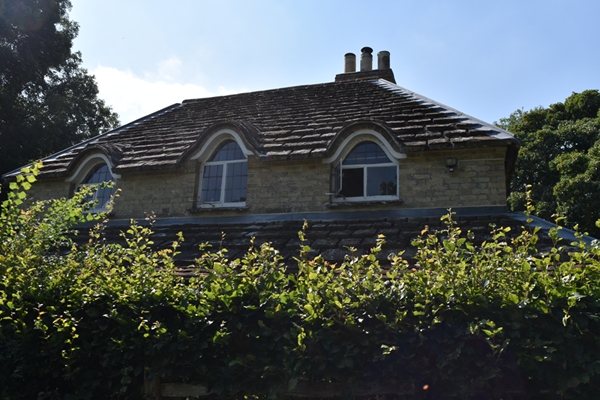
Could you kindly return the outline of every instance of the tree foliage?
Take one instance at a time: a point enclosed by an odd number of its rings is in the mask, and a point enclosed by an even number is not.
[[[0,5],[0,174],[10,171],[31,161],[61,150],[77,142],[95,135],[118,124],[117,115],[98,98],[98,90],[94,78],[81,67],[81,54],[72,51],[72,42],[78,31],[78,25],[67,17],[71,5],[68,0],[1,0]]]
[[[204,272],[186,282],[177,276],[173,261],[181,236],[168,249],[153,250],[150,226],[133,225],[122,233],[123,245],[104,243],[101,237],[103,215],[89,214],[92,205],[81,203],[87,192],[77,193],[73,199],[28,203],[26,193],[35,179],[37,164],[14,181],[0,215],[0,399],[54,399],[139,398],[144,377],[206,385],[213,394],[225,398],[249,396],[273,397],[303,382],[344,383],[349,391],[339,397],[350,396],[354,386],[378,381],[394,386],[402,399],[531,398],[595,399],[600,396],[600,262],[600,247],[576,243],[569,254],[558,239],[558,227],[549,233],[557,245],[544,255],[536,251],[537,229],[514,233],[507,228],[493,228],[488,240],[478,247],[472,244],[473,233],[461,231],[448,214],[445,229],[437,233],[425,229],[415,241],[417,265],[412,268],[398,254],[390,259],[391,268],[381,268],[377,255],[385,238],[380,237],[371,254],[349,257],[339,265],[328,264],[322,257],[309,258],[310,247],[302,245],[296,274],[287,274],[278,253],[267,244],[252,248],[240,259],[228,259],[226,249],[211,250],[204,246],[196,263]],[[97,221],[85,246],[72,242],[73,223]]]
[[[519,109],[508,117],[501,120],[498,125],[514,133],[521,140],[522,145],[517,162],[515,175],[512,181],[509,205],[515,210],[524,209],[525,185],[532,184],[532,198],[536,205],[536,213],[543,218],[551,219],[554,214],[566,216],[566,224],[572,227],[576,225],[593,235],[600,235],[600,230],[593,224],[600,216],[600,186],[597,168],[600,161],[600,94],[598,90],[587,90],[580,93],[574,93],[562,103],[551,104],[548,108],[539,107],[525,112]]]

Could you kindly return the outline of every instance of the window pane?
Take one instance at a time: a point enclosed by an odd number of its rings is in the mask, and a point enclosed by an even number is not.
[[[113,181],[112,177],[109,172],[108,166],[105,164],[101,164],[94,167],[88,174],[86,178],[83,183],[94,184]]]
[[[367,196],[372,196],[397,195],[397,169],[394,165],[389,167],[367,167]]]
[[[107,164],[99,164],[92,169],[88,174],[83,184],[90,184],[92,185],[107,182],[114,182],[114,179],[111,174]],[[116,191],[116,186],[111,188],[99,188],[94,197],[89,196],[85,201],[91,201],[95,197],[98,202],[95,208],[97,209],[104,208]]]
[[[210,160],[211,162],[216,161],[239,160],[245,160],[245,157],[240,148],[238,144],[234,141],[227,141],[221,146]]]
[[[363,184],[364,182],[364,168],[344,168],[342,176],[342,190],[340,194],[346,197],[362,197],[364,196],[363,192],[364,188]]]
[[[391,162],[390,160],[380,146],[372,142],[364,142],[357,145],[347,156],[343,163],[344,165],[375,164],[387,163]]]
[[[225,196],[224,203],[238,202],[242,202],[246,200],[247,172],[247,162],[229,163],[227,166]]]
[[[99,188],[96,195],[96,201],[97,199],[98,203],[96,207],[103,208],[104,208],[110,199],[113,194],[114,194],[115,188]]]
[[[341,186],[341,162],[338,162],[332,170],[332,175],[331,179],[332,185],[332,192],[337,194],[340,190]]]
[[[202,181],[201,200],[203,202],[219,202],[221,195],[221,187],[223,172],[223,165],[207,165],[204,169],[203,177]]]

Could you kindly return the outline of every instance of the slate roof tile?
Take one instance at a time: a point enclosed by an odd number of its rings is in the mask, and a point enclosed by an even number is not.
[[[396,136],[399,136],[404,134],[413,133],[413,134],[424,131],[424,130],[423,126],[416,125],[412,125],[408,126],[404,126],[392,129],[399,134]],[[405,139],[409,139],[407,137],[403,137],[405,146],[410,144],[410,142]]]
[[[330,249],[321,253],[321,256],[326,260],[332,263],[340,263],[344,261],[348,256],[361,256],[365,252],[358,250],[353,252],[348,249]]]
[[[353,230],[338,230],[340,231],[335,230],[330,232],[330,237],[335,238],[347,238],[351,236],[353,232],[351,231]]]
[[[429,148],[436,149],[442,149],[451,148],[452,144],[450,140],[442,137],[442,138],[429,139],[427,142]]]
[[[369,229],[363,229],[357,230],[352,233],[352,237],[371,237],[376,236],[377,232],[376,229],[371,228]]]
[[[313,150],[309,149],[300,149],[292,151],[291,156],[300,156],[305,155],[311,152]]]
[[[316,249],[327,249],[336,248],[339,242],[339,240],[338,239],[330,238],[319,238],[321,239],[317,239],[313,242],[312,247]]]
[[[339,247],[355,247],[360,245],[362,239],[358,238],[344,238],[339,241]]]
[[[370,249],[376,246],[377,242],[377,239],[373,237],[368,237],[361,240],[361,247]]]
[[[320,148],[316,148],[312,149],[310,154],[313,155],[313,154],[319,156],[324,153],[326,153],[327,149],[322,147]]]
[[[441,133],[437,132],[427,131],[416,134],[414,137],[416,139],[423,139],[430,140],[434,138],[438,138],[441,137]]]

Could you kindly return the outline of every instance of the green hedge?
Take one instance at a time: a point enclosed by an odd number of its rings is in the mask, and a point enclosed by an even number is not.
[[[439,232],[424,231],[412,244],[417,247],[417,265],[410,267],[400,254],[390,260],[391,268],[382,269],[376,256],[385,240],[382,236],[371,254],[348,258],[342,265],[331,265],[321,258],[308,259],[309,247],[301,248],[298,274],[287,274],[277,251],[267,245],[251,247],[241,259],[227,260],[225,249],[213,252],[205,248],[197,263],[206,273],[186,281],[176,276],[173,257],[182,238],[176,238],[170,250],[152,251],[151,229],[133,224],[123,235],[126,245],[106,244],[101,239],[102,215],[88,214],[83,192],[70,199],[22,204],[37,172],[37,165],[14,181],[0,215],[0,399],[35,399],[139,398],[143,379],[158,376],[164,381],[203,383],[220,397],[274,396],[280,388],[293,388],[297,382],[342,382],[351,387],[368,381],[394,384],[411,399],[430,398],[547,398],[600,399],[600,248],[576,242],[570,252],[560,246],[555,229],[550,234],[558,243],[545,255],[536,252],[537,230],[527,230],[510,240],[508,229],[493,229],[493,239],[475,248],[471,232],[462,232],[449,215],[444,218],[447,228]],[[74,224],[92,219],[99,219],[86,246],[76,246],[68,235]]]

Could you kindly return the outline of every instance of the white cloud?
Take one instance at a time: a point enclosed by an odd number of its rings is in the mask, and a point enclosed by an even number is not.
[[[163,79],[169,81],[175,80],[180,76],[182,63],[177,57],[172,57],[157,64],[158,72],[158,76],[156,77],[160,80]],[[151,78],[154,74],[147,74],[147,78]]]
[[[189,83],[180,83],[176,81],[181,69],[181,62],[174,57],[158,64],[157,73],[149,73],[140,78],[129,70],[125,71],[100,65],[91,71],[95,75],[99,90],[99,96],[118,113],[122,124],[127,123],[175,103],[179,103],[186,99],[201,98],[242,92],[227,89],[220,87],[217,92],[212,92],[201,86]]]

